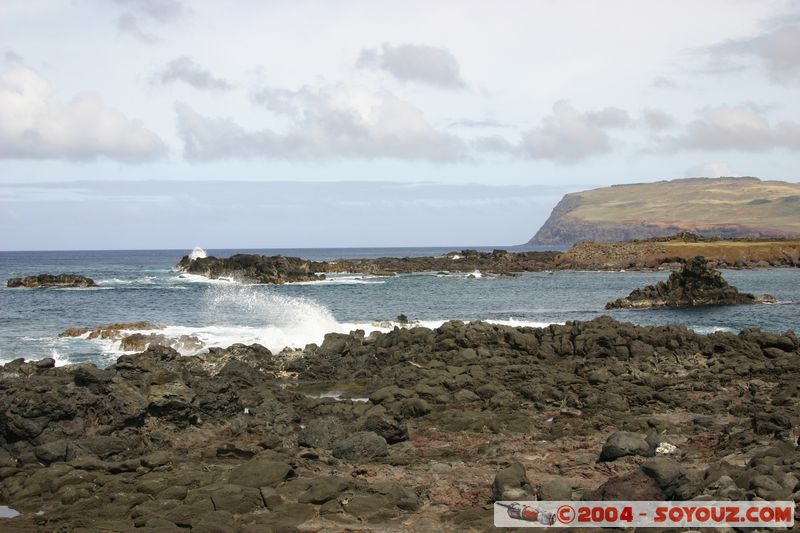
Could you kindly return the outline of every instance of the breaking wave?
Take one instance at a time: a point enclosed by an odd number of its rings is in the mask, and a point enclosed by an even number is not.
[[[189,255],[189,259],[191,260],[195,260],[200,258],[204,258],[208,257],[206,252],[203,248],[195,246]]]

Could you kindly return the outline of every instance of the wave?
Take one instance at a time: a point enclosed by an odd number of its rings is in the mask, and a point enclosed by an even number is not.
[[[193,260],[201,258],[205,258],[207,257],[207,253],[206,252],[203,248],[196,246],[189,255],[189,260]]]
[[[235,280],[227,277],[222,277],[214,279],[200,275],[188,273],[182,273],[173,279],[193,283],[218,284],[234,284],[239,283]]]
[[[386,283],[385,277],[361,275],[332,275],[328,274],[324,280],[309,281],[301,282],[295,282],[287,283],[287,285],[346,285],[369,284],[382,284]]]
[[[198,326],[170,325],[162,329],[136,332],[146,335],[153,333],[174,341],[175,348],[184,355],[192,355],[203,352],[212,347],[224,348],[237,343],[262,345],[276,353],[286,348],[299,349],[311,343],[321,344],[328,333],[339,333],[346,334],[356,330],[362,330],[367,334],[374,332],[386,333],[397,327],[423,327],[436,329],[449,320],[426,320],[403,323],[392,321],[354,322],[339,322],[327,307],[309,298],[289,296],[277,293],[270,287],[231,284],[213,286],[207,293],[205,302],[209,325]],[[510,318],[506,319],[488,319],[488,323],[518,327],[544,327],[551,323],[529,321]],[[103,352],[109,356],[122,354],[120,340],[92,340],[100,345]],[[219,316],[239,316],[242,322],[253,322],[250,324],[225,324],[213,323]],[[181,343],[180,338],[195,338],[199,343]]]
[[[706,335],[719,332],[733,333],[737,333],[739,331],[731,327],[719,326],[688,326],[688,328],[692,330],[696,333],[702,335]]]

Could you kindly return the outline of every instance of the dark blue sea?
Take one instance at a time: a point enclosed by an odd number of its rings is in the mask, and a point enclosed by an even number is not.
[[[667,278],[669,272],[576,272],[528,273],[513,277],[468,279],[466,274],[439,275],[432,273],[402,275],[390,278],[344,274],[319,282],[269,286],[243,285],[231,282],[209,280],[176,272],[172,268],[189,250],[134,251],[0,252],[0,362],[20,357],[31,359],[54,357],[60,363],[91,361],[105,366],[121,354],[118,340],[89,340],[85,338],[57,338],[60,332],[71,327],[92,327],[118,322],[149,321],[164,327],[158,331],[171,339],[186,335],[197,337],[204,347],[258,342],[274,350],[321,342],[326,332],[359,329],[384,331],[393,326],[391,321],[401,313],[425,326],[436,326],[447,320],[487,320],[507,324],[539,326],[571,320],[587,320],[603,314],[638,324],[680,323],[701,333],[756,327],[771,331],[800,330],[800,269],[770,269],[722,272],[728,281],[747,292],[773,294],[781,303],[774,305],[715,307],[693,309],[604,311],[605,302],[628,294],[632,289]],[[230,250],[208,250],[208,254],[222,257],[241,252],[291,255],[316,260],[363,257],[440,255],[463,247],[429,248]],[[5,280],[11,277],[62,272],[82,274],[95,279],[102,287],[87,289],[6,289]],[[196,352],[196,348],[182,349],[184,353]]]

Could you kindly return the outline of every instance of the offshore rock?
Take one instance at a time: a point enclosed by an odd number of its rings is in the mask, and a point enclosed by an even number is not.
[[[325,279],[325,275],[317,275],[311,268],[311,262],[296,257],[272,256],[266,256],[251,254],[237,254],[228,258],[202,257],[193,259],[185,255],[177,265],[178,269],[185,272],[204,276],[211,279],[228,278],[247,283],[270,284],[282,284],[288,282],[313,281]]]
[[[12,278],[7,281],[7,287],[12,288],[35,288],[58,287],[80,288],[93,287],[98,287],[97,283],[90,278],[84,276],[73,274],[41,274],[37,275],[20,278]]]
[[[755,296],[749,293],[740,293],[737,288],[726,282],[719,271],[711,267],[703,256],[698,256],[685,263],[680,271],[673,272],[667,281],[634,290],[628,297],[615,300],[606,304],[606,309],[623,308],[684,307],[714,305],[725,305],[767,303],[776,303],[775,298],[769,295]]]

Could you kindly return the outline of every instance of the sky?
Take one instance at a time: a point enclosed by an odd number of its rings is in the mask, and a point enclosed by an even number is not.
[[[329,1],[4,0],[0,4],[0,250],[174,248],[512,245],[528,241],[564,193],[615,184],[701,176],[747,176],[800,182],[800,3],[768,0],[580,1]]]

